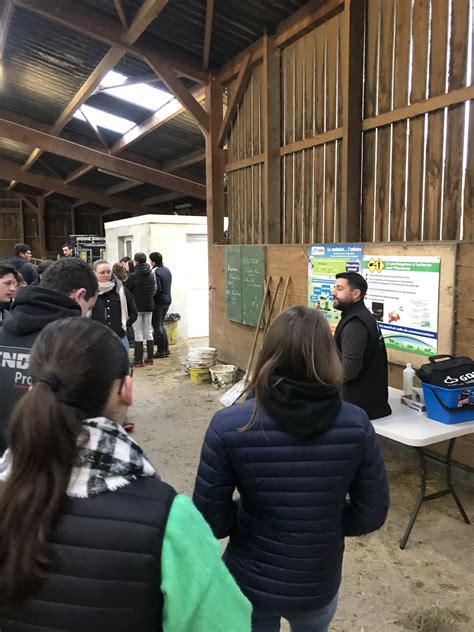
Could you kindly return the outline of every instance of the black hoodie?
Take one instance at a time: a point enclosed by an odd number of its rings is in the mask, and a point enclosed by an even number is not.
[[[9,416],[16,403],[28,389],[31,382],[29,371],[30,352],[36,338],[44,327],[51,322],[66,317],[81,317],[81,309],[78,303],[63,294],[36,286],[23,287],[18,291],[10,313],[0,331],[0,455],[5,448],[5,433],[7,429]]]
[[[269,389],[263,392],[262,401],[263,407],[282,429],[300,438],[320,436],[333,425],[342,407],[342,401],[338,390],[335,386],[301,382],[288,378],[284,378]]]

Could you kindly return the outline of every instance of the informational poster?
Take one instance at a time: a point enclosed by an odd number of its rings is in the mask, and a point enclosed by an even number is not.
[[[395,256],[364,256],[363,265],[363,274],[369,284],[365,302],[367,307],[374,315],[384,336],[386,347],[425,356],[436,355],[438,346],[438,317],[440,257]]]
[[[321,309],[329,322],[333,333],[341,316],[341,312],[333,308],[332,289],[335,283],[336,274],[349,271],[362,273],[362,265],[363,253],[362,246],[357,244],[335,244],[327,245],[315,244],[309,246],[308,251],[309,264],[308,269],[309,286],[308,288],[309,306]]]

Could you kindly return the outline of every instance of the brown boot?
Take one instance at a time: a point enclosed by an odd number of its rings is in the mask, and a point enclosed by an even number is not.
[[[143,359],[143,341],[137,342],[136,340],[134,343],[134,361],[132,364],[133,367],[142,367],[144,366]]]
[[[145,364],[152,364],[154,363],[153,359],[154,345],[154,341],[152,340],[147,340],[147,357],[145,361]]]

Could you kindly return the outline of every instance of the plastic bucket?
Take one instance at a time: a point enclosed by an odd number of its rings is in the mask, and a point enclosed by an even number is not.
[[[188,364],[189,368],[198,368],[209,369],[209,367],[214,366],[216,363],[217,350],[215,348],[207,347],[190,347],[188,355]]]
[[[193,368],[189,367],[189,372],[191,380],[191,383],[196,385],[207,384],[210,382],[210,373],[208,368]]]
[[[425,383],[422,383],[424,396],[428,418],[447,424],[452,424],[474,420],[474,387],[448,389]]]
[[[165,325],[168,335],[168,339],[169,345],[176,345],[178,340],[178,322],[176,321],[165,321],[164,325]]]
[[[235,382],[237,367],[233,365],[216,365],[210,368],[210,372],[212,385],[216,388],[229,387]]]

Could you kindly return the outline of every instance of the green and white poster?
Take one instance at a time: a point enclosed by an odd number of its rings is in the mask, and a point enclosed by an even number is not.
[[[363,257],[363,273],[368,283],[368,291],[365,301],[367,307],[377,320],[384,337],[386,347],[425,356],[436,355],[438,346],[438,314],[440,257],[426,257],[373,255]]]
[[[324,314],[334,332],[341,317],[341,312],[333,308],[332,290],[338,273],[352,271],[360,274],[362,270],[362,246],[358,244],[332,244],[328,245],[314,244],[309,246],[308,253],[309,264],[308,269],[308,278],[309,282],[308,293],[308,303],[310,307],[314,307],[321,310]]]

